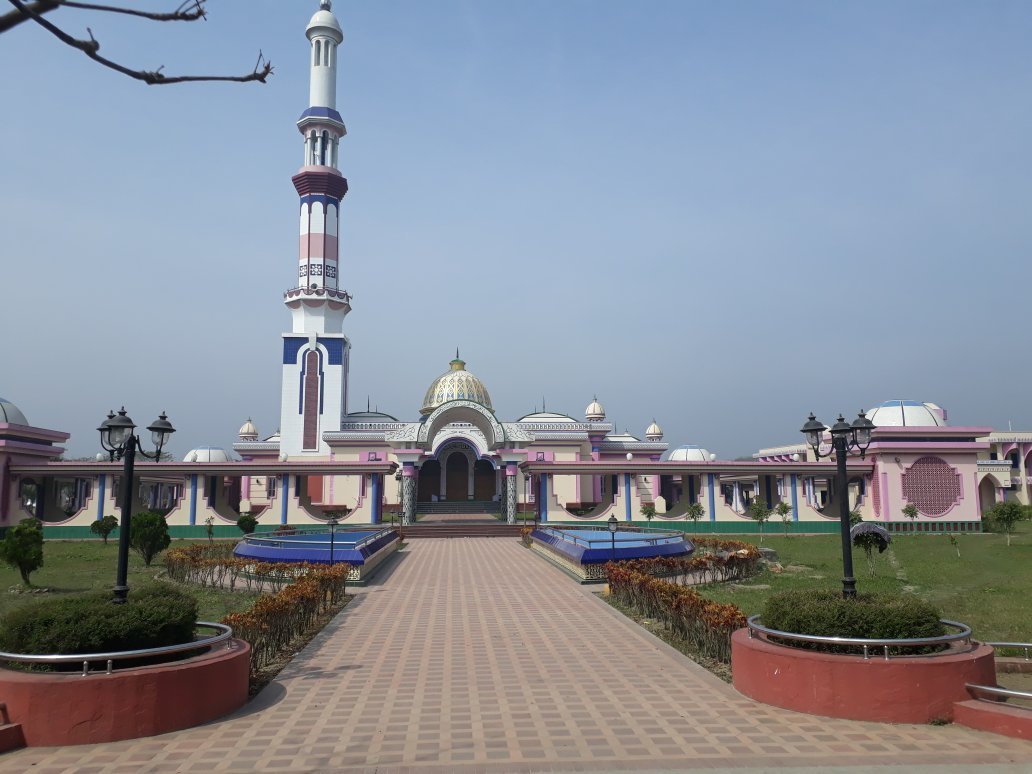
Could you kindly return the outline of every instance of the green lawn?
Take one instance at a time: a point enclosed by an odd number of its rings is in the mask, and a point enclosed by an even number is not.
[[[94,590],[108,590],[114,586],[117,564],[117,543],[111,540],[106,546],[100,541],[45,541],[44,546],[44,567],[31,575],[34,587],[49,589],[48,593],[11,593],[10,588],[21,589],[21,583],[18,572],[0,564],[0,614],[34,600]],[[186,588],[199,600],[199,620],[217,621],[230,612],[236,612],[250,607],[257,595],[248,593],[206,589],[191,586]],[[128,582],[131,589],[153,581],[156,576],[164,570],[163,553],[157,556],[150,567],[146,567],[138,555],[130,551]],[[172,547],[199,541],[173,540]]]
[[[854,570],[860,591],[914,593],[938,606],[945,618],[968,624],[980,640],[1032,642],[1032,524],[1020,523],[1009,548],[1003,534],[957,534],[960,558],[946,535],[930,534],[894,536],[890,550],[876,557],[876,577],[870,577],[863,551],[854,548]],[[775,526],[770,526],[762,544],[777,551],[784,571],[776,573],[769,570],[739,586],[708,586],[700,589],[708,598],[737,604],[748,615],[760,612],[767,596],[776,591],[807,588],[841,589],[841,550],[838,535],[782,537]],[[732,536],[736,539],[758,543],[758,536]],[[769,584],[770,589],[750,589],[749,587]]]

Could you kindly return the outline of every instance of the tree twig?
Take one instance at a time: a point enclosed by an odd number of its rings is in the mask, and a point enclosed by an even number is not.
[[[204,7],[205,0],[184,0],[176,10],[171,12],[150,12],[132,8],[77,2],[70,0],[57,0],[60,5],[71,8],[123,14],[135,16],[157,21],[193,21],[206,18],[206,11]]]
[[[135,70],[113,61],[99,54],[100,44],[93,35],[92,31],[88,28],[89,40],[77,39],[42,17],[41,13],[53,8],[37,9],[31,6],[40,4],[28,4],[19,0],[8,0],[21,14],[33,20],[65,44],[80,51],[103,66],[150,85],[160,85],[187,82],[216,81],[231,82],[247,82],[256,81],[264,83],[273,70],[272,64],[263,58],[261,51],[254,69],[251,73],[236,76],[206,75],[166,76],[161,72],[163,65],[154,71]],[[192,1],[198,6],[203,0],[187,0],[176,13],[189,6]],[[53,5],[72,5],[59,0]]]

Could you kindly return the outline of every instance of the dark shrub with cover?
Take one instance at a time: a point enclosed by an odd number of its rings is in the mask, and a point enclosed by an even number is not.
[[[197,613],[197,603],[194,597],[170,585],[160,583],[131,590],[127,604],[112,604],[110,592],[99,592],[70,597],[42,600],[13,610],[0,619],[0,650],[26,654],[68,654],[145,649],[188,642],[193,639]]]
[[[761,617],[762,626],[781,631],[808,635],[871,639],[911,639],[941,636],[947,632],[939,619],[939,611],[931,604],[911,595],[859,594],[854,599],[845,599],[839,593],[830,591],[798,590],[778,593],[769,596]],[[794,642],[785,640],[784,644],[842,653],[842,647]],[[921,652],[909,648],[910,653]],[[850,653],[856,648],[847,648]]]

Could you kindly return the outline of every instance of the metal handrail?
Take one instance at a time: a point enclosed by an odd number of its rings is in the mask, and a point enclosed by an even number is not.
[[[964,685],[971,693],[982,693],[1009,698],[1016,698],[1032,700],[1032,692],[1019,691],[1010,689],[1001,688],[997,686],[986,686],[967,683]],[[1031,710],[1032,708],[1026,708]]]
[[[544,527],[544,529],[550,529],[555,533],[562,537],[563,540],[590,548],[595,545],[610,546],[612,542],[612,538],[586,539],[571,535],[565,534],[565,530],[553,527]],[[670,534],[662,536],[641,538],[636,542],[644,542],[649,545],[654,545],[664,540],[676,541],[681,539],[680,534]]]
[[[232,627],[219,623],[198,621],[194,626],[219,630],[218,634],[189,642],[155,648],[83,654],[48,654],[44,655],[8,653],[0,651],[0,661],[9,661],[18,663],[39,664],[82,663],[83,667],[82,676],[90,675],[89,662],[106,661],[106,674],[112,674],[114,661],[165,655],[207,648],[231,639],[233,635]]]
[[[747,627],[750,639],[760,633],[766,642],[769,636],[806,643],[850,646],[862,648],[864,659],[871,659],[870,652],[872,648],[882,648],[885,660],[890,659],[890,647],[918,647],[964,642],[971,646],[971,629],[965,624],[940,618],[940,623],[952,628],[959,629],[958,633],[925,638],[883,639],[851,638],[814,635],[806,635],[770,629],[757,623],[761,616],[757,614],[747,618]]]
[[[997,648],[1010,648],[1024,651],[1024,659],[1027,661],[1032,660],[1032,643],[1024,642],[985,642],[984,644]]]
[[[248,544],[259,544],[268,545],[278,548],[288,549],[294,547],[303,547],[316,545],[328,547],[327,542],[322,540],[285,540],[281,538],[272,537],[270,533],[264,533],[259,536],[253,534],[245,535],[242,541]],[[376,540],[386,532],[390,532],[394,529],[389,527],[379,530],[357,542],[347,544],[350,548],[357,549]],[[299,531],[291,534],[312,535],[329,535],[329,531],[317,530]],[[356,531],[366,531],[368,530],[351,529],[333,533],[338,536],[345,535],[349,532]]]

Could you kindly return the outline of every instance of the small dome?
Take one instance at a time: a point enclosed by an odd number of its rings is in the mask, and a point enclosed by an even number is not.
[[[386,413],[373,410],[375,411],[367,411],[351,412],[345,415],[343,422],[395,422],[400,421],[395,417]]]
[[[330,0],[320,0],[320,10],[313,15],[306,29],[306,35],[310,40],[317,35],[330,37],[338,44],[343,41],[343,32],[335,16],[331,10],[332,5]]]
[[[535,412],[524,416],[517,420],[519,422],[536,422],[559,423],[575,423],[578,421],[568,415],[552,412]]]
[[[430,414],[442,404],[455,400],[466,400],[478,403],[493,411],[490,397],[486,388],[479,378],[465,369],[465,364],[456,351],[456,358],[450,361],[450,369],[432,382],[426,393],[420,413],[425,416]]]
[[[683,445],[669,451],[666,457],[667,461],[682,462],[705,462],[710,461],[716,457],[706,449],[697,445]]]
[[[663,431],[654,418],[651,424],[646,429],[644,434],[646,439],[650,441],[658,441],[662,439],[663,435]]]
[[[241,440],[257,440],[258,436],[258,430],[250,418],[248,418],[244,424],[240,427],[238,434]]]
[[[17,406],[4,398],[0,398],[0,422],[29,426],[29,422],[25,416]]]
[[[184,458],[183,462],[230,462],[234,461],[228,452],[223,448],[219,447],[206,446],[194,449],[187,453]]]
[[[873,422],[876,427],[915,427],[946,426],[946,412],[937,405],[930,403],[923,403],[911,400],[889,400],[866,412],[867,418]]]
[[[586,421],[604,421],[606,417],[604,407],[597,401],[597,397],[593,397],[592,401],[586,408],[584,413]]]
[[[640,439],[630,434],[625,429],[624,433],[607,435],[604,439],[605,441],[626,442],[640,442]]]

